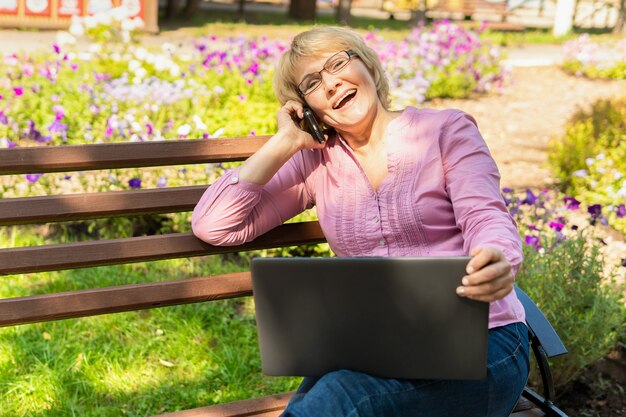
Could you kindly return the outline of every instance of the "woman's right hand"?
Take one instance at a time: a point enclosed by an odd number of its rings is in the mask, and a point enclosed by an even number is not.
[[[296,119],[301,121],[304,117],[302,103],[292,100],[288,100],[281,108],[277,114],[278,133],[283,133],[280,135],[276,135],[295,142],[297,149],[324,149],[325,143],[320,143],[313,138],[309,133],[301,129]]]

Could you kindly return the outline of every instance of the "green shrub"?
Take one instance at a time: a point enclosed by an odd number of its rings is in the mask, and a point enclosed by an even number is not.
[[[548,156],[552,171],[559,181],[559,186],[563,192],[572,195],[585,204],[598,204],[608,208],[605,214],[610,224],[626,235],[626,218],[619,209],[626,201],[626,98],[610,100],[600,100],[594,103],[589,110],[580,110],[568,121],[565,134],[552,140],[549,145]]]
[[[545,253],[538,252],[531,246],[524,246],[525,259],[517,278],[517,283],[533,300],[547,317],[559,335],[568,350],[568,354],[551,359],[551,365],[555,386],[559,387],[574,379],[589,365],[601,359],[614,347],[619,336],[625,331],[626,322],[620,292],[612,285],[607,285],[603,272],[603,260],[596,245],[588,243],[583,237],[563,241]],[[530,380],[532,386],[540,386],[540,375],[532,372]]]

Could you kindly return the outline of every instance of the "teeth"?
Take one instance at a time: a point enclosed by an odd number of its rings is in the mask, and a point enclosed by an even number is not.
[[[339,106],[344,99],[355,92],[357,90],[352,89],[348,91],[340,98],[340,99],[336,101],[335,105],[332,107],[335,109]]]

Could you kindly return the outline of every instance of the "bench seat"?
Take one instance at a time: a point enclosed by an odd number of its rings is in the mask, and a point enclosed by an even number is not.
[[[160,415],[157,417],[262,417],[278,417],[286,406],[293,393],[284,393],[275,395],[233,402],[169,413]],[[521,397],[513,412],[509,417],[535,417],[544,416],[546,415],[531,402],[525,398]]]

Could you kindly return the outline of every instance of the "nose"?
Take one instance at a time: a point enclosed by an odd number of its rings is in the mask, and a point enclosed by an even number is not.
[[[326,71],[322,71],[321,75],[323,86],[326,92],[330,95],[341,85],[341,80],[336,74],[332,74]]]

